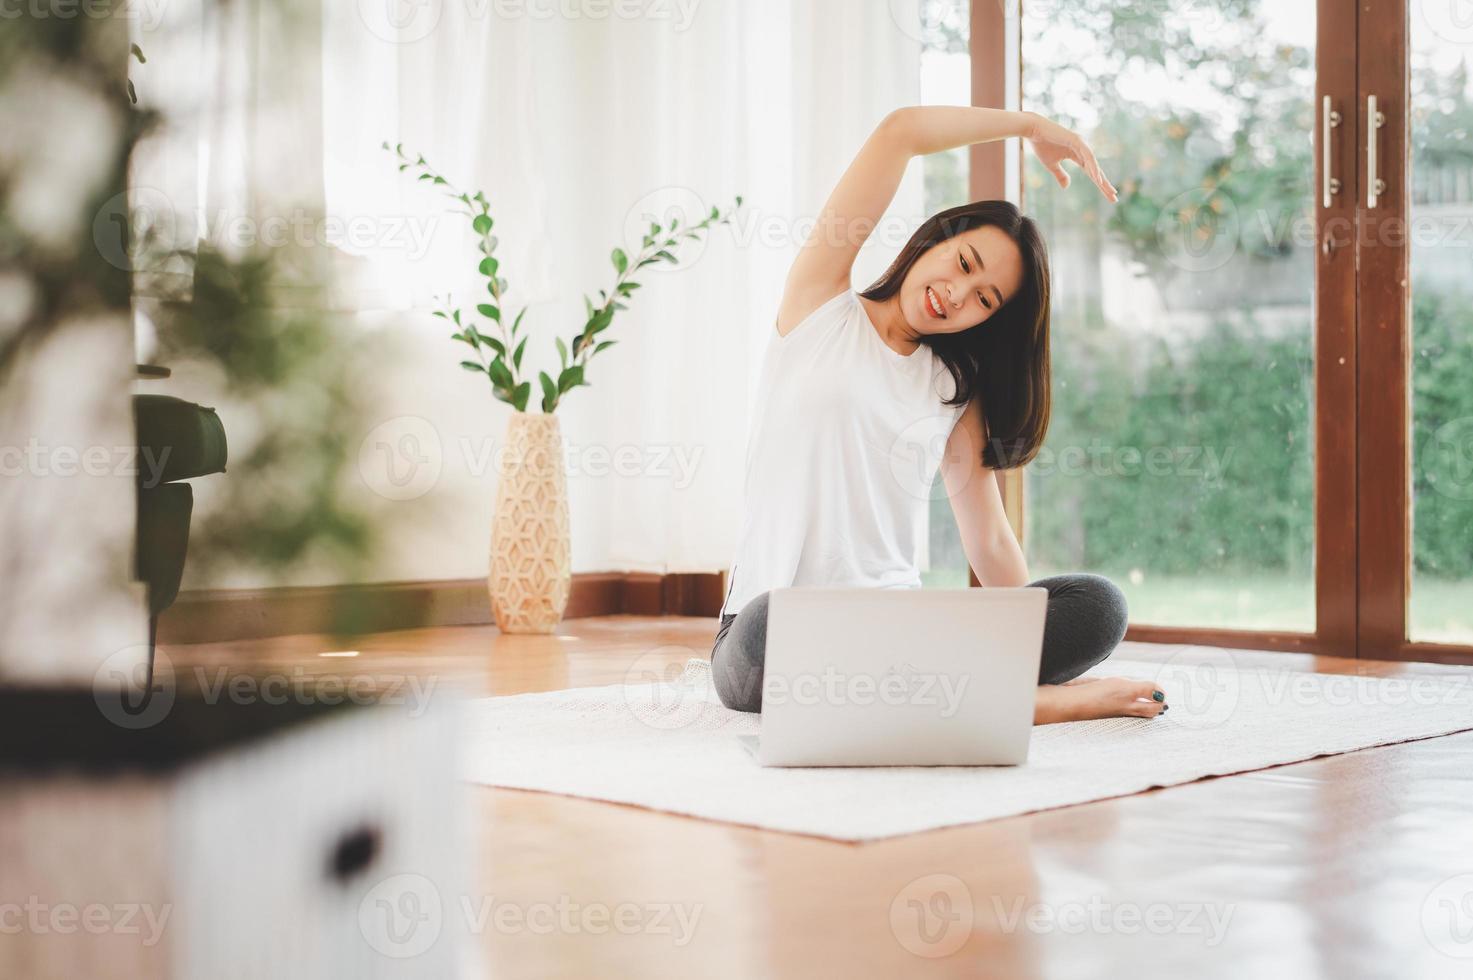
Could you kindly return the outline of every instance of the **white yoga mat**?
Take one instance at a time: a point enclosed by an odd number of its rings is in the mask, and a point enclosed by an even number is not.
[[[1035,727],[1026,766],[763,769],[736,737],[760,732],[760,717],[723,708],[711,686],[709,664],[695,659],[668,678],[636,667],[623,684],[473,700],[464,713],[463,777],[472,782],[606,800],[719,821],[848,841],[871,840],[1064,806],[1353,750],[1473,729],[1473,670],[1468,676],[1376,678],[1240,667],[1233,650],[1181,646],[1166,663],[1129,661],[1130,642],[1090,675],[1155,679],[1172,709],[1156,719],[1112,719]]]

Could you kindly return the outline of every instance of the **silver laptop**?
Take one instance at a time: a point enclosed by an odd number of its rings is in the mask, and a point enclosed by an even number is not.
[[[1043,587],[939,589],[901,589],[791,587],[773,590],[769,600],[760,739],[747,741],[762,766],[1008,765],[1026,762],[1035,705],[1047,595]]]

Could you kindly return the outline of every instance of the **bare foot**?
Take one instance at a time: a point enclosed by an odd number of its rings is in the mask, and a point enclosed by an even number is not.
[[[1163,694],[1153,682],[1119,678],[1077,679],[1085,683],[1068,683],[1061,685],[1040,685],[1037,692],[1034,725],[1114,717],[1140,717],[1153,718],[1167,710]],[[1163,700],[1154,700],[1158,694]]]

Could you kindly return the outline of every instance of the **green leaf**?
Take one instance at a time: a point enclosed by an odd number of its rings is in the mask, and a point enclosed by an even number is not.
[[[560,367],[565,369],[567,366],[569,354],[567,346],[561,337],[555,337],[555,342],[559,353],[560,361]]]
[[[432,316],[437,317],[443,319],[449,319],[446,313],[440,310],[432,311]]]
[[[557,403],[558,391],[551,377],[545,372],[539,372],[539,379],[543,393],[542,407],[544,412],[552,412]]]
[[[562,371],[558,380],[558,390],[560,394],[565,392],[578,385],[583,383],[583,366],[575,365]]]
[[[502,359],[499,357],[490,362],[488,373],[495,384],[509,390],[513,388],[515,383],[513,376]]]
[[[525,411],[527,402],[530,392],[531,386],[530,382],[523,382],[515,388],[512,402],[517,411]]]
[[[487,215],[483,214],[475,217],[472,223],[474,231],[478,234],[484,236],[490,231],[493,226],[493,220]]]
[[[511,330],[513,336],[515,336],[519,327],[523,317],[527,311],[527,307],[524,307],[517,315],[514,320]]]
[[[512,356],[514,366],[519,369],[520,367],[523,351],[529,338],[523,338],[521,342],[516,348]]]
[[[586,311],[586,318],[591,319],[594,315],[595,308],[587,295],[584,296]]]
[[[499,262],[495,258],[487,257],[481,261],[478,267],[481,274],[489,278],[494,278],[499,267]]]
[[[627,281],[619,284],[617,288],[620,293],[627,297],[634,290],[641,288],[641,284],[631,281]]]
[[[625,272],[628,266],[628,258],[625,252],[620,248],[614,248],[611,254],[611,258],[616,271],[621,275]]]
[[[496,351],[499,355],[504,357],[506,353],[505,347],[501,341],[496,338],[484,334],[477,330],[475,333],[477,339],[484,344]]]
[[[710,213],[710,219],[713,220],[717,219],[719,216],[719,211],[717,207],[713,206]]]
[[[662,250],[655,254],[655,259],[663,259],[673,264],[678,261],[674,255],[668,251]]]
[[[477,310],[481,315],[500,323],[500,311],[498,307],[488,304],[478,304]]]
[[[130,53],[136,58],[140,64],[146,64],[147,60],[138,44],[132,43],[130,46]]]
[[[593,351],[595,355],[618,342],[617,340],[609,340],[607,341],[601,342],[596,345]]]
[[[585,328],[585,333],[590,334],[594,334],[608,327],[612,320],[615,313],[615,309],[611,306],[600,309],[588,323]]]
[[[740,194],[735,197],[735,206],[740,207],[743,202],[743,198]]]
[[[485,366],[480,363],[468,360],[464,360],[459,363],[464,369],[476,372],[480,372],[485,370]]]

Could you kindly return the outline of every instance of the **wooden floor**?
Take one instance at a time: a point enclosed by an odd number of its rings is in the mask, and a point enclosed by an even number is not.
[[[476,788],[476,895],[525,908],[550,906],[571,929],[488,928],[479,937],[486,974],[502,977],[630,977],[887,976],[1083,977],[1473,978],[1473,731],[1204,781],[1097,803],[868,844],[838,843],[545,794]],[[553,637],[504,637],[488,626],[380,633],[353,641],[357,657],[322,657],[344,646],[311,636],[161,649],[176,667],[196,665],[430,680],[475,694],[506,694],[620,682],[631,663],[654,652],[675,664],[709,652],[715,619],[614,616],[567,621]],[[1469,668],[1413,666],[1264,653],[1264,660],[1293,669],[1386,674],[1467,672]],[[565,913],[601,909],[646,923],[630,935]]]

